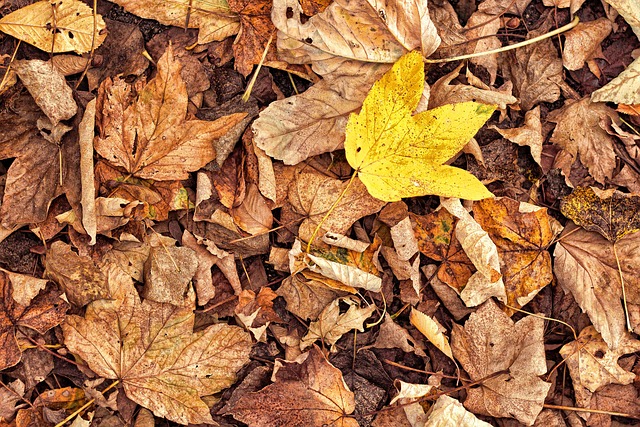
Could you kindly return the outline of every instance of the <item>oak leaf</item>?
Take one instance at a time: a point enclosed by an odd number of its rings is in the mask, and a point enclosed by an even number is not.
[[[60,0],[53,3],[49,1],[40,1],[12,12],[0,19],[0,31],[1,31],[35,46],[39,49],[53,53],[74,51],[80,55],[98,47],[106,38],[105,25],[101,15],[97,14],[94,23],[94,11],[82,1],[76,0]]]
[[[0,371],[15,365],[21,360],[21,352],[15,335],[18,328],[23,327],[34,330],[40,333],[44,333],[64,320],[66,312],[69,306],[65,301],[59,298],[60,293],[51,287],[40,292],[31,302],[28,306],[24,306],[15,301],[13,297],[13,284],[9,274],[0,270],[0,290],[2,298],[0,298]]]
[[[523,424],[533,425],[537,416],[542,410],[546,396],[551,384],[543,381],[539,377],[547,372],[543,339],[544,320],[533,316],[528,316],[515,323],[490,299],[475,312],[471,314],[464,327],[454,323],[451,338],[451,344],[454,356],[468,373],[473,381],[481,381],[480,387],[470,389],[463,405],[473,413],[499,417],[515,418]]]
[[[421,53],[411,52],[400,59],[371,89],[359,114],[352,114],[347,122],[345,145],[346,158],[371,195],[383,201],[397,201],[404,197],[413,197],[429,194],[478,200],[492,195],[481,182],[467,171],[442,164],[460,151],[492,114],[496,107],[470,102],[443,106],[413,115],[422,95],[424,84],[424,71]]]
[[[95,139],[95,150],[112,164],[139,178],[161,181],[186,179],[189,172],[198,170],[216,157],[216,141],[230,130],[245,117],[246,113],[238,113],[222,117],[214,121],[194,120],[185,120],[188,101],[186,86],[180,75],[181,66],[173,54],[173,49],[169,46],[158,62],[158,74],[134,95],[137,86],[131,86],[121,79],[107,79],[100,87],[97,109],[102,112],[100,137]]]
[[[215,324],[197,332],[193,332],[194,322],[194,296],[192,290],[188,295],[185,305],[177,306],[145,300],[141,301],[133,284],[129,283],[122,299],[93,301],[87,308],[85,316],[68,316],[62,327],[67,348],[87,362],[90,368],[101,377],[121,381],[125,394],[133,401],[153,411],[155,415],[181,424],[213,423],[208,407],[199,397],[214,394],[231,385],[235,380],[237,371],[247,362],[251,346],[251,337],[240,328],[222,323]]]
[[[300,427],[308,426],[347,427],[358,427],[358,422],[349,416],[355,409],[354,395],[346,385],[341,372],[325,359],[318,347],[313,346],[310,351],[301,355],[294,362],[276,361],[273,377],[274,383],[256,392],[247,393],[242,396],[228,408],[227,413],[252,427],[261,427],[266,425]]]

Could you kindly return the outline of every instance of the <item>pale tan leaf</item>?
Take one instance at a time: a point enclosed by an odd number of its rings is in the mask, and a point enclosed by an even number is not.
[[[508,140],[522,146],[529,146],[533,159],[541,166],[541,158],[542,148],[545,138],[542,132],[542,125],[540,119],[540,108],[536,107],[525,113],[525,121],[523,127],[508,129],[501,129],[496,126],[490,126],[490,128],[495,130]]]
[[[614,7],[619,14],[624,18],[631,27],[635,33],[638,38],[640,38],[640,4],[633,0],[606,0],[606,3]]]
[[[464,327],[453,323],[452,340],[453,354],[474,381],[483,380],[479,387],[469,389],[464,406],[473,413],[499,417],[515,418],[523,424],[532,425],[540,412],[551,384],[543,381],[539,376],[547,372],[543,339],[544,321],[538,317],[528,316],[515,323],[490,299],[475,312],[471,314]],[[485,378],[504,370],[509,371],[486,380]]]
[[[198,39],[199,44],[222,40],[237,33],[240,27],[239,16],[230,10],[227,0],[178,0],[159,3],[153,0],[118,0],[114,2],[121,6],[131,13],[144,18],[156,20],[162,24],[184,28],[187,23],[189,28],[199,28]]]
[[[445,395],[441,395],[433,405],[429,411],[427,421],[423,427],[488,427],[492,425],[480,420],[472,413],[466,410],[462,404],[457,400]]]
[[[299,274],[294,275],[286,278],[276,292],[280,296],[284,298],[287,304],[287,310],[304,319],[316,320],[324,308],[332,301],[341,296],[345,296],[345,293],[328,287],[315,280],[305,280],[303,276]]]
[[[582,5],[586,0],[543,0],[543,4],[548,7],[569,8],[572,15],[579,10]]]
[[[213,283],[212,274],[211,270],[212,266],[217,264],[220,259],[207,250],[205,246],[198,243],[195,237],[189,231],[185,229],[182,236],[182,244],[195,252],[195,256],[197,260],[197,268],[194,274],[194,287],[196,291],[198,305],[205,306],[215,295],[215,287]]]
[[[407,330],[395,322],[387,312],[384,317],[384,321],[380,326],[374,345],[375,348],[398,348],[407,353],[414,352],[419,356],[427,356],[424,352],[424,345],[412,337]]]
[[[637,376],[633,373],[625,370],[618,364],[618,359],[623,355],[635,352],[640,350],[640,342],[627,333],[622,336],[619,345],[614,349],[610,348],[593,326],[589,326],[581,331],[577,341],[573,341],[565,345],[560,349],[560,353],[567,364],[574,384],[578,384],[593,393],[600,388],[609,384],[620,384],[624,385],[631,384]]]
[[[0,268],[0,270],[6,274],[13,287],[13,299],[19,304],[26,307],[30,305],[32,299],[36,297],[41,290],[45,289],[48,282],[48,280],[8,271],[4,269]]]
[[[49,61],[35,60],[24,60],[14,61],[12,68],[18,76],[33,97],[37,104],[48,117],[54,127],[61,121],[69,119],[75,115],[77,111],[77,105],[73,98],[73,90],[68,86],[64,77]]]
[[[434,345],[448,357],[453,360],[453,356],[448,339],[443,333],[444,329],[440,323],[423,313],[412,307],[410,314],[410,323],[414,326]]]
[[[94,153],[93,146],[95,122],[96,104],[96,100],[92,99],[86,106],[84,116],[78,127],[78,138],[80,149],[80,170],[82,186],[82,223],[85,230],[91,239],[89,244],[93,246],[96,242],[97,224],[95,194],[96,196],[93,157]]]
[[[302,339],[300,345],[302,350],[312,345],[318,338],[333,349],[335,344],[343,335],[352,330],[356,329],[362,332],[364,331],[364,323],[368,317],[370,317],[375,310],[375,306],[360,307],[358,301],[355,297],[347,296],[348,297],[339,298],[330,303],[320,314],[318,320],[310,323],[308,332]],[[345,313],[340,314],[340,302],[348,304],[349,308]]]
[[[152,245],[149,256],[145,263],[144,270],[145,285],[142,294],[145,299],[161,303],[180,305],[184,299],[184,295],[194,276],[198,267],[198,263],[194,251],[187,247],[179,247],[164,243],[157,245]]]
[[[53,53],[66,52],[72,51],[81,54],[96,48],[103,42],[107,35],[102,17],[98,13],[94,29],[94,15],[92,9],[80,0],[60,0],[54,3],[45,0],[31,4],[3,17],[0,21],[0,31],[8,34],[35,46],[42,50]]]
[[[590,99],[594,102],[614,102],[620,104],[627,104],[631,105],[640,104],[640,58],[636,58],[625,70],[603,87],[593,92]]]
[[[237,370],[247,362],[251,346],[250,336],[239,327],[218,323],[194,334],[193,292],[188,296],[186,305],[179,306],[141,301],[133,286],[123,301],[99,300],[92,303],[87,309],[85,317],[68,316],[63,328],[65,343],[71,352],[79,356],[88,363],[92,370],[102,377],[121,381],[127,396],[138,404],[153,411],[155,415],[181,424],[194,423],[213,423],[209,409],[199,397],[216,393],[229,386],[235,381]]]
[[[273,223],[273,216],[265,198],[260,192],[256,184],[250,183],[247,187],[246,193],[243,202],[237,207],[232,209],[231,213],[234,218],[235,223],[243,230],[252,235],[263,233],[268,233]]]
[[[605,17],[592,21],[581,23],[565,34],[565,44],[562,53],[564,67],[570,70],[578,70],[582,68],[587,61],[603,57],[601,49],[601,43],[610,33],[612,29],[612,22]]]
[[[477,270],[469,279],[464,289],[460,292],[460,296],[468,307],[476,306],[481,304],[488,299],[494,296],[501,300],[506,302],[506,292],[500,271],[500,260],[497,248],[489,236],[462,206],[459,199],[445,199],[441,201],[442,206],[459,220],[456,224],[455,233],[466,254],[473,263]]]

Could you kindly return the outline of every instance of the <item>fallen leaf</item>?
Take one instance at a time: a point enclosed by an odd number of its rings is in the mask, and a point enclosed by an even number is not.
[[[402,198],[433,194],[450,197],[459,197],[477,200],[491,196],[490,192],[469,172],[443,164],[460,150],[493,113],[494,107],[470,102],[444,106],[417,114],[412,115],[422,95],[424,83],[423,59],[418,52],[412,52],[402,57],[373,87],[367,96],[360,113],[351,115],[346,129],[345,150],[346,158],[371,195],[385,201],[396,201]]]
[[[612,243],[616,242],[626,235],[640,231],[640,213],[638,209],[640,205],[640,196],[631,194],[625,194],[613,189],[606,190],[590,187],[576,187],[571,194],[562,199],[561,206],[561,211],[563,215],[570,219],[576,224],[590,231],[595,231]]]
[[[436,401],[430,409],[427,421],[423,427],[489,427],[491,424],[478,419],[474,414],[466,410],[462,404],[457,400],[446,395],[441,395]]]
[[[54,127],[61,121],[71,119],[76,113],[78,108],[73,98],[73,91],[68,85],[63,75],[48,61],[43,61],[42,60],[24,60],[14,61],[12,68],[16,73],[34,99],[36,103],[48,117]]]
[[[586,0],[543,0],[543,3],[545,6],[563,8],[569,8],[572,15],[576,13],[580,8],[585,1]]]
[[[423,313],[413,308],[410,313],[410,323],[414,326],[435,346],[453,361],[453,356],[449,342],[447,338],[443,333],[444,329],[440,323]]]
[[[560,354],[564,359],[570,372],[573,383],[585,388],[594,393],[600,388],[609,384],[620,384],[624,385],[631,384],[636,377],[634,373],[624,370],[618,363],[618,359],[623,355],[635,352],[640,350],[640,341],[633,338],[628,333],[623,335],[617,348],[611,349],[592,325],[581,331],[577,340],[564,345],[560,350]]]
[[[5,420],[13,418],[17,410],[16,403],[24,399],[25,389],[25,384],[20,380],[18,379],[7,384],[6,387],[0,390],[0,400],[2,403],[0,406],[0,418]]]
[[[80,171],[82,187],[81,193],[82,217],[82,223],[86,233],[91,237],[90,245],[96,244],[97,226],[96,201],[96,194],[94,168],[93,160],[94,152],[93,147],[96,107],[96,100],[92,99],[87,105],[81,122],[78,127],[78,139],[80,150]]]
[[[593,21],[586,22],[582,22],[565,34],[565,44],[562,53],[563,65],[570,70],[577,70],[583,67],[585,62],[591,61],[596,58],[603,58],[601,46],[602,41],[611,33],[612,27],[611,21],[604,17]]]
[[[258,188],[255,184],[251,183],[247,187],[246,194],[241,204],[237,207],[232,209],[231,213],[238,227],[252,235],[269,232],[273,224],[273,215],[265,197],[260,192]]]
[[[292,362],[276,360],[273,377],[274,383],[256,392],[243,394],[226,412],[236,419],[247,424],[251,427],[259,427],[267,425],[346,427],[358,427],[358,422],[349,416],[355,409],[354,395],[346,385],[340,371],[327,361],[318,347],[314,346],[309,352],[303,354]]]
[[[287,304],[287,310],[305,320],[309,319],[316,320],[322,311],[328,304],[346,293],[328,287],[316,280],[311,279],[307,281],[301,274],[296,274],[286,278],[281,286],[277,289],[276,293],[284,298]]]
[[[531,155],[538,165],[542,164],[541,156],[542,154],[542,148],[545,138],[543,134],[542,125],[540,119],[540,109],[538,106],[533,109],[525,112],[524,124],[522,127],[509,129],[501,129],[496,126],[490,126],[490,128],[495,130],[508,140],[521,146],[528,146],[531,151]]]
[[[617,348],[625,332],[625,317],[621,302],[622,294],[619,274],[623,275],[627,292],[627,301],[632,325],[635,329],[640,323],[639,311],[640,297],[637,290],[640,289],[640,282],[635,272],[639,268],[636,254],[640,247],[640,233],[635,233],[625,236],[616,242],[616,250],[619,260],[625,260],[620,263],[621,274],[618,269],[618,264],[614,255],[612,243],[596,233],[581,229],[569,224],[559,238],[554,253],[554,272],[558,279],[558,283],[573,296],[582,309],[589,317],[594,326],[608,345],[613,349]]]
[[[243,290],[238,297],[238,303],[235,309],[235,313],[247,330],[251,332],[256,340],[266,342],[266,330],[271,322],[285,323],[276,313],[273,308],[274,303],[273,300],[278,296],[274,291],[267,287],[262,287],[258,294],[250,290]]]
[[[343,335],[352,330],[364,331],[364,323],[373,313],[377,309],[373,304],[366,307],[360,307],[357,297],[347,296],[335,300],[325,307],[319,316],[317,321],[311,322],[308,332],[302,339],[300,343],[301,351],[311,346],[315,341],[320,340],[325,344],[331,346],[332,351],[335,351],[335,344]],[[340,314],[340,303],[347,304],[349,308],[344,313]]]
[[[441,200],[441,205],[459,220],[456,224],[455,229],[456,237],[467,255],[477,270],[469,279],[459,294],[467,307],[477,306],[493,296],[504,302],[507,298],[506,292],[500,269],[500,258],[497,247],[488,234],[466,210],[458,199]]]
[[[584,98],[578,101],[567,100],[562,108],[555,111],[548,116],[548,120],[557,123],[552,135],[550,141],[568,151],[573,157],[574,162],[579,155],[581,163],[586,166],[595,180],[600,183],[604,183],[613,176],[613,172],[616,166],[616,156],[614,150],[614,140],[600,125],[601,121],[616,120],[617,116],[614,110],[601,103],[592,103],[589,98]]]
[[[101,112],[101,134],[95,141],[95,150],[112,164],[125,170],[129,174],[145,179],[153,179],[157,181],[184,179],[188,178],[188,172],[198,170],[216,157],[215,141],[224,135],[245,117],[244,112],[222,117],[214,121],[192,120],[185,121],[188,99],[184,82],[180,76],[180,64],[174,57],[172,48],[169,46],[158,62],[158,74],[142,88],[136,97],[134,93],[136,89],[121,79],[108,79],[100,86],[97,109]]]
[[[8,274],[0,270],[0,284],[2,295],[0,306],[0,370],[6,369],[17,364],[21,358],[21,352],[16,337],[16,333],[19,327],[25,327],[43,334],[63,321],[69,306],[65,301],[59,298],[60,293],[52,287],[40,292],[31,302],[28,306],[22,306],[13,299],[13,285]]]
[[[73,51],[79,54],[85,53],[99,46],[106,39],[105,24],[100,14],[96,14],[94,19],[94,11],[82,1],[76,0],[60,0],[54,3],[47,1],[40,1],[24,7],[3,17],[0,21],[0,31],[33,45],[42,50],[52,53],[66,52]]]
[[[198,44],[203,44],[213,41],[220,41],[235,34],[239,31],[240,25],[238,16],[231,11],[227,1],[189,0],[180,0],[159,4],[153,0],[118,0],[114,2],[121,6],[127,11],[143,18],[156,20],[162,24],[179,27],[198,28]]]
[[[13,287],[13,298],[19,305],[27,307],[31,302],[39,293],[41,291],[45,289],[48,282],[48,280],[9,271],[0,268],[0,270],[6,274]]]
[[[612,422],[610,413],[613,412],[629,414],[636,418],[640,416],[639,394],[637,388],[633,385],[619,385],[613,384],[604,387],[596,392],[587,396],[577,404],[582,407],[595,409],[603,412],[600,413],[593,413],[587,412],[580,414],[582,418],[587,420],[588,425],[599,426],[616,425]]]
[[[271,16],[272,0],[263,0],[259,1],[245,0],[228,0],[230,10],[238,15],[240,23],[240,27],[238,35],[235,40],[233,46],[235,61],[235,68],[245,77],[252,72],[254,65],[260,63],[263,53],[266,49],[269,38],[273,35],[275,39],[275,27],[271,20]],[[267,53],[265,59],[267,67],[271,61],[277,61],[274,43]]]
[[[514,418],[526,425],[533,425],[537,416],[542,410],[546,396],[551,384],[543,381],[539,377],[547,372],[543,340],[544,320],[534,316],[528,316],[515,323],[492,301],[488,301],[475,312],[471,314],[464,327],[453,324],[451,344],[454,355],[473,381],[482,381],[479,387],[469,389],[464,406],[473,413],[499,417]]]
[[[500,261],[502,275],[507,295],[507,304],[518,309],[527,304],[538,292],[552,281],[553,276],[552,271],[551,256],[547,250],[561,230],[561,225],[547,213],[547,209],[504,197],[484,200],[474,204],[473,210],[475,219],[488,234],[497,247]]]
[[[591,100],[594,102],[612,102],[620,104],[640,104],[640,86],[638,76],[640,76],[640,58],[636,58],[625,70],[603,87],[591,93]]]
[[[464,251],[459,241],[455,236],[455,227],[458,220],[445,209],[441,209],[436,212],[421,216],[412,216],[415,222],[414,233],[417,237],[420,252],[432,259],[441,263],[437,271],[438,278],[454,289],[460,294],[473,274],[476,270],[472,262]]]
[[[426,356],[424,349],[424,345],[412,337],[407,330],[395,322],[387,312],[384,317],[384,321],[381,323],[376,340],[373,346],[376,348],[387,348],[389,349],[398,348],[407,353],[413,352],[417,355],[422,357]]]
[[[67,348],[87,362],[90,368],[101,377],[120,381],[128,398],[153,411],[155,415],[181,424],[213,422],[208,407],[199,397],[216,393],[230,386],[235,380],[237,371],[247,362],[251,346],[250,336],[240,328],[222,323],[215,324],[194,333],[193,292],[189,294],[185,305],[176,306],[146,300],[142,302],[132,284],[126,290],[123,300],[98,300],[89,305],[84,317],[69,315],[62,327]]]

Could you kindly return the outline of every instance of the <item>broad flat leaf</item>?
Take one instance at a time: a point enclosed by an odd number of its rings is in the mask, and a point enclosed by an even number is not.
[[[615,120],[617,116],[614,110],[601,103],[592,103],[589,98],[584,98],[578,101],[567,100],[562,108],[554,111],[549,115],[548,120],[558,123],[549,141],[568,151],[573,157],[574,161],[579,156],[583,165],[587,167],[595,180],[600,183],[604,183],[613,176],[613,172],[616,166],[616,156],[614,150],[614,139],[599,125],[602,120]]]
[[[508,372],[483,381],[479,387],[469,389],[464,405],[471,412],[490,416],[514,418],[526,425],[532,425],[543,408],[544,401],[551,385],[538,378],[547,372],[543,339],[544,320],[533,316],[528,316],[515,323],[490,299],[475,312],[471,314],[464,327],[454,324],[451,339],[453,354],[474,381],[481,380],[504,369]]]
[[[600,388],[609,384],[631,384],[635,378],[635,374],[625,370],[618,364],[618,359],[623,355],[635,352],[640,350],[640,342],[627,333],[623,335],[619,345],[615,350],[610,348],[593,326],[589,326],[581,331],[577,341],[573,341],[565,345],[560,349],[560,353],[567,363],[573,382],[587,389],[591,392],[595,392]]]
[[[590,231],[595,231],[612,243],[616,242],[626,235],[640,231],[640,196],[625,194],[613,189],[605,190],[589,187],[576,187],[571,194],[563,199],[561,203],[561,213],[578,225]]]
[[[561,229],[560,223],[548,215],[546,208],[541,208],[537,206],[504,197],[493,199],[488,199],[475,203],[473,209],[474,217],[484,230],[488,232],[490,237],[496,245],[500,258],[501,270],[507,294],[507,304],[520,308],[526,304],[543,288],[550,283],[553,277],[551,261],[551,257],[547,249]]]
[[[414,326],[434,345],[448,357],[453,360],[453,357],[448,339],[443,333],[444,329],[440,323],[423,313],[412,307],[410,314],[410,323]]]
[[[228,0],[229,8],[231,11],[237,14],[240,22],[240,29],[238,35],[233,44],[234,57],[235,61],[234,63],[236,70],[246,77],[253,70],[253,66],[261,62],[262,55],[266,48],[270,36],[275,33],[275,27],[271,20],[271,14],[272,0]],[[269,66],[269,62],[277,61],[274,38],[265,58],[265,65]]]
[[[114,2],[121,6],[127,11],[143,18],[156,20],[164,25],[193,28],[199,28],[198,39],[199,44],[222,40],[237,33],[240,27],[238,16],[232,12],[226,0],[178,0],[159,3],[154,0],[118,0]]]
[[[54,327],[64,320],[66,312],[69,306],[65,301],[59,298],[60,292],[51,287],[43,291],[31,301],[27,307],[16,302],[13,297],[13,284],[8,274],[0,270],[0,290],[2,297],[0,301],[0,371],[15,365],[21,360],[21,352],[15,335],[18,327],[23,327],[34,330],[42,334]]]
[[[237,371],[247,362],[251,346],[251,337],[240,328],[222,323],[215,324],[194,333],[193,292],[189,294],[185,305],[177,306],[141,300],[131,283],[125,292],[123,300],[98,300],[88,305],[85,317],[69,316],[62,326],[67,348],[87,362],[90,368],[103,378],[118,379],[123,385],[125,394],[133,401],[153,411],[155,415],[181,424],[213,423],[208,407],[199,397],[214,394],[230,386],[235,380]]]
[[[300,345],[301,349],[303,350],[310,346],[317,340],[322,340],[325,344],[330,345],[333,351],[335,344],[343,335],[352,330],[356,329],[363,333],[364,329],[364,322],[372,315],[376,308],[374,305],[364,307],[360,307],[357,298],[349,296],[345,297],[339,298],[330,303],[320,314],[318,320],[310,323],[308,332],[302,339]],[[347,304],[349,307],[345,313],[340,314],[340,302]]]
[[[303,319],[307,319],[316,320],[322,311],[329,303],[345,293],[328,287],[316,280],[307,280],[300,274],[296,274],[286,278],[276,292],[280,296],[284,298],[287,304],[287,310]]]
[[[443,164],[463,148],[494,111],[495,107],[471,102],[443,106],[413,115],[422,95],[424,83],[424,73],[421,55],[417,52],[411,52],[400,59],[371,89],[359,114],[352,114],[347,125],[345,144],[346,158],[371,195],[385,201],[397,201],[404,197],[412,197],[430,194],[478,200],[492,195],[470,172]]]
[[[460,243],[455,236],[455,226],[458,220],[445,209],[441,209],[436,212],[421,216],[413,216],[415,223],[414,233],[417,238],[420,252],[436,261],[441,261],[437,274],[439,279],[460,293],[467,284],[468,280],[476,270],[472,262],[464,251]]]
[[[144,286],[142,295],[145,299],[160,303],[179,305],[183,303],[186,290],[190,287],[191,281],[196,272],[198,264],[194,251],[187,247],[176,247],[173,239],[166,238],[161,240],[152,238],[149,256],[144,265]]]
[[[384,317],[384,322],[380,324],[379,331],[373,346],[376,348],[384,348],[393,349],[398,348],[407,353],[415,352],[416,355],[425,357],[424,346],[421,342],[413,338],[406,329],[394,321],[387,312]]]
[[[345,427],[358,427],[358,422],[349,416],[355,409],[354,395],[346,385],[341,372],[325,359],[319,347],[313,346],[310,351],[301,355],[293,362],[277,360],[273,375],[274,383],[258,391],[244,394],[227,409],[227,413],[252,427],[261,427],[269,425],[280,426],[310,426]]]
[[[582,68],[586,62],[591,61],[596,58],[603,58],[601,46],[602,41],[607,38],[612,29],[612,22],[608,19],[604,17],[593,21],[586,22],[582,22],[565,34],[565,43],[562,52],[563,63],[565,67],[570,70],[578,70]]]
[[[581,308],[589,317],[596,330],[601,334],[604,341],[613,349],[617,348],[626,331],[625,318],[621,301],[622,295],[618,266],[613,251],[613,244],[597,233],[578,228],[570,223],[559,238],[554,254],[554,272],[560,285],[571,293]],[[640,324],[640,280],[637,274],[640,264],[637,254],[640,249],[640,233],[633,233],[618,240],[615,245],[625,283],[627,303],[632,325],[635,330]]]
[[[245,117],[246,113],[237,113],[222,117],[214,121],[194,120],[185,121],[188,99],[185,84],[180,75],[181,66],[174,57],[173,50],[170,46],[158,61],[158,72],[155,78],[150,81],[135,95],[135,88],[119,78],[115,80],[107,79],[100,87],[97,109],[102,112],[101,133],[95,142],[95,150],[113,165],[124,169],[129,174],[145,179],[152,179],[157,181],[187,179],[189,172],[198,170],[216,157],[216,141],[229,131]]]
[[[620,104],[624,104],[635,105],[640,104],[640,58],[637,58],[621,73],[615,78],[603,87],[595,91],[591,95],[592,102],[614,102]]]
[[[428,420],[423,427],[488,427],[492,425],[480,420],[472,413],[466,410],[462,404],[457,400],[446,395],[441,395],[430,409]]]
[[[0,19],[0,31],[8,34],[35,46],[42,50],[52,53],[75,51],[78,55],[99,47],[106,37],[105,24],[100,14],[97,15],[95,30],[93,10],[80,0],[60,0],[53,3],[45,0],[37,2],[17,10]]]

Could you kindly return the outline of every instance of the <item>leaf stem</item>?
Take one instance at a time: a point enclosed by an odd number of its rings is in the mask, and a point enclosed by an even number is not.
[[[499,53],[504,52],[526,46],[543,40],[565,32],[575,27],[579,22],[579,18],[576,16],[572,22],[551,32],[544,34],[522,42],[492,50],[453,57],[449,58],[435,59],[425,59],[424,62],[430,64],[451,62]]]
[[[621,284],[623,301],[623,305],[627,327],[630,332],[634,330],[631,325],[629,316],[628,311],[626,293],[625,288],[625,284],[617,251],[615,241],[612,244],[614,256],[617,264],[617,268]]]
[[[317,235],[322,226],[335,209],[340,201],[342,200],[355,179],[359,171],[355,170],[350,179],[338,197],[331,206],[316,227],[310,238],[306,248],[306,252],[309,253],[311,249],[311,246]]]

